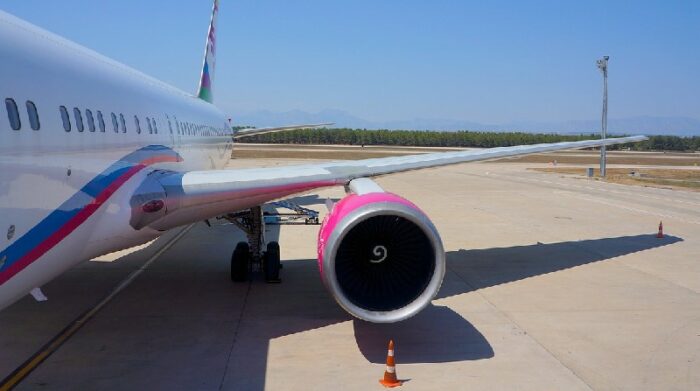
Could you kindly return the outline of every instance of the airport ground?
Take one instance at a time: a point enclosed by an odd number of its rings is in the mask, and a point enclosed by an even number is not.
[[[228,274],[230,252],[242,235],[235,228],[220,221],[173,231],[140,250],[113,254],[82,264],[43,287],[50,301],[39,303],[28,297],[0,312],[0,377],[13,372],[131,275],[131,281],[17,386],[18,390],[166,389],[171,390],[326,389],[379,390],[388,339],[396,341],[397,372],[406,389],[529,390],[700,390],[700,193],[683,190],[626,185],[532,170],[552,166],[546,162],[472,163],[382,177],[377,180],[386,189],[412,200],[430,216],[442,234],[447,254],[448,269],[442,289],[431,305],[415,318],[392,325],[378,325],[355,320],[341,310],[325,290],[319,278],[315,258],[317,226],[269,227],[268,236],[280,240],[284,267],[281,284],[266,284],[258,277],[249,283],[231,284]],[[285,157],[232,159],[231,167],[269,166],[302,163],[320,155],[303,150],[304,160]],[[342,197],[342,189],[329,189],[295,199],[299,204],[325,213],[324,200]],[[664,222],[666,238],[656,238],[658,221]]]

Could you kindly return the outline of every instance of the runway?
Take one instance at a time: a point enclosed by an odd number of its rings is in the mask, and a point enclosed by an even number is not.
[[[138,251],[84,263],[42,288],[50,301],[39,303],[28,297],[0,312],[0,379],[12,373],[76,320],[99,303],[138,270],[138,274],[85,322],[15,388],[19,390],[133,390],[382,389],[377,380],[382,376],[388,338],[395,340],[397,372],[406,389],[531,390],[691,390],[700,388],[700,193],[612,184],[526,170],[538,164],[473,163],[381,177],[377,180],[384,188],[412,200],[430,216],[441,233],[447,253],[448,271],[440,294],[426,310],[406,322],[381,326],[352,319],[334,301],[320,282],[315,257],[317,226],[269,227],[268,238],[279,237],[284,267],[281,284],[265,284],[259,276],[249,283],[235,284],[229,280],[229,256],[242,234],[232,226],[218,222],[197,224],[178,241],[176,230]],[[324,200],[343,197],[342,188],[297,198],[299,204],[325,213]],[[289,159],[233,159],[232,167],[249,167],[303,162]],[[654,235],[661,219],[668,237],[658,240]]]

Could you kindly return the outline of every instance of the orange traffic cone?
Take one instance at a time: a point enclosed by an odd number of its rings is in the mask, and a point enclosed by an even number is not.
[[[397,379],[394,358],[394,345],[393,340],[390,340],[388,348],[387,358],[386,363],[386,368],[383,379],[379,380],[382,385],[389,388],[400,386],[403,383]]]
[[[661,222],[659,223],[658,232],[656,236],[658,238],[664,238],[663,229],[663,223]]]

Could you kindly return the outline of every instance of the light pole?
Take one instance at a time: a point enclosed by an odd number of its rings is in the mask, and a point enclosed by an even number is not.
[[[603,75],[603,104],[602,113],[601,136],[602,139],[605,139],[607,135],[607,111],[608,107],[607,90],[607,67],[609,56],[604,56],[603,58],[597,61],[597,66],[601,71]],[[606,174],[606,148],[604,144],[600,150],[600,176],[605,178]]]

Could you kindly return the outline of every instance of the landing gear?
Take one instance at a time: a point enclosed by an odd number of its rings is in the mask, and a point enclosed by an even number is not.
[[[234,251],[231,258],[231,269],[230,267],[231,280],[235,282],[242,282],[247,280],[248,278],[251,266],[251,255],[248,243],[244,242],[239,242]]]
[[[275,208],[275,211],[266,211],[264,214],[261,206],[256,207],[240,212],[228,214],[217,218],[227,220],[241,229],[247,235],[247,242],[238,243],[231,258],[231,280],[238,282],[249,280],[253,272],[257,271],[262,272],[267,283],[280,283],[280,270],[283,266],[280,262],[280,247],[278,242],[269,242],[265,246],[265,225],[319,225],[319,215],[316,211],[302,207],[290,201],[278,201],[270,204]],[[282,208],[290,210],[287,212],[279,212]]]
[[[235,282],[248,281],[253,271],[262,271],[267,282],[276,283],[280,282],[279,272],[281,268],[280,257],[280,250],[278,242],[269,242],[266,247],[266,251],[263,251],[264,239],[264,230],[265,221],[263,217],[262,208],[258,206],[245,211],[227,215],[224,217],[245,232],[247,237],[247,242],[239,242],[234,251],[231,258],[231,279]]]
[[[280,248],[278,242],[270,242],[267,246],[267,250],[264,255],[264,264],[263,266],[266,282],[271,283],[277,283],[281,282],[279,276],[279,272],[281,267],[280,258]]]

